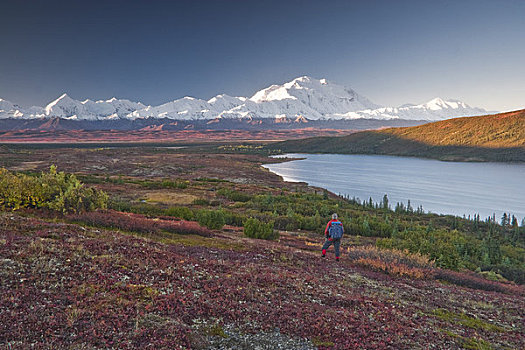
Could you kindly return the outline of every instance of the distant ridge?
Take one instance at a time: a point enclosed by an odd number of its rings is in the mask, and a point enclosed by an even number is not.
[[[359,154],[374,154],[424,157],[445,160],[470,161],[525,161],[525,109],[511,112],[482,116],[450,119],[417,126],[368,131],[364,131],[341,137],[322,137],[280,142],[272,144],[268,147],[286,152]]]

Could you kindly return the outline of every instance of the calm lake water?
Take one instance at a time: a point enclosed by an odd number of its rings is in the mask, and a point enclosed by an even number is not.
[[[393,208],[397,202],[402,202],[406,205],[409,199],[413,208],[422,205],[424,210],[436,213],[472,216],[479,213],[482,219],[495,213],[498,222],[504,212],[513,214],[521,221],[525,216],[525,164],[444,162],[435,160],[390,156],[321,154],[288,154],[283,157],[307,159],[274,164],[263,165],[269,170],[282,176],[286,181],[305,182],[311,185],[325,188],[337,194],[343,194],[362,199],[372,198],[374,202],[380,202],[386,193]]]

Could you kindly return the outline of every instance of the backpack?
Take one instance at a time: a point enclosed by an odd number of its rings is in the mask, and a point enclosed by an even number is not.
[[[338,239],[342,238],[343,234],[343,226],[341,222],[339,221],[335,221],[330,223],[330,226],[328,231],[331,238],[334,239]]]

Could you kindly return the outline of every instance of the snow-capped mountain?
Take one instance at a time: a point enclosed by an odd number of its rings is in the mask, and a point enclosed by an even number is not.
[[[186,97],[154,107],[150,106],[135,111],[127,115],[127,118],[135,119],[138,118],[165,118],[181,120],[194,119],[211,119],[208,115],[210,106],[207,101],[190,97]]]
[[[130,101],[129,100],[112,98],[108,100],[93,101],[88,99],[81,102],[73,99],[64,93],[62,96],[47,105],[44,110],[46,117],[57,117],[67,119],[98,120],[103,119],[115,119],[122,118],[135,111],[146,107],[144,104]]]
[[[40,107],[33,106],[27,109],[28,110],[24,110],[19,106],[14,104],[9,101],[0,98],[0,119],[11,118],[22,118],[25,114],[34,113],[39,113],[44,110]]]
[[[191,97],[185,97],[157,106],[147,106],[139,102],[113,98],[109,100],[91,101],[93,100],[78,101],[64,94],[44,107],[33,107],[24,109],[8,101],[0,99],[0,118],[34,119],[39,118],[57,118],[75,120],[133,120],[151,118],[164,118],[189,121],[222,118],[237,119],[242,118],[255,119],[259,118],[315,120],[377,119],[384,120],[398,119],[435,121],[454,117],[479,115],[488,113],[484,109],[471,107],[461,101],[453,100],[447,101],[437,98],[423,104],[415,105],[405,105],[398,107],[385,107],[378,105],[351,89],[322,79],[315,79],[307,76],[303,76],[281,85],[273,85],[257,92],[251,97],[234,97],[223,94],[215,96],[208,101]]]
[[[343,118],[354,119],[366,118],[369,119],[396,119],[419,120],[438,121],[454,117],[467,116],[471,116],[487,114],[487,111],[481,108],[471,107],[465,103],[457,100],[450,100],[446,101],[440,98],[435,98],[426,103],[417,105],[409,104],[398,107],[383,107],[371,110],[364,110],[356,112],[351,112],[334,116]]]

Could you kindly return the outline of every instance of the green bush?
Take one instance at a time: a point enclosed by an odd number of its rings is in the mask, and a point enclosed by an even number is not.
[[[206,227],[210,229],[221,229],[225,224],[225,215],[222,210],[200,210],[197,214],[197,220],[200,225]]]
[[[121,198],[116,196],[112,196],[109,200],[108,204],[108,208],[111,209],[118,211],[129,212],[132,210],[132,206],[129,200]]]
[[[248,218],[244,223],[244,233],[247,237],[260,239],[273,240],[278,239],[279,237],[278,231],[274,230],[274,221],[267,222],[269,223],[264,223],[259,220],[255,218]]]
[[[422,227],[414,227],[409,230],[397,231],[392,234],[392,238],[381,238],[376,241],[376,245],[380,248],[404,250],[406,249],[412,253],[418,253],[428,256],[436,262],[436,266],[444,268],[455,269],[461,268],[465,262],[462,259],[461,249],[465,247],[464,237],[456,231],[447,232],[443,230],[439,230],[428,232]]]
[[[188,181],[180,180],[175,180],[165,179],[161,181],[137,180],[127,180],[126,182],[136,184],[142,187],[150,189],[161,189],[165,188],[172,189],[184,189],[188,187]],[[121,182],[116,182],[112,179],[114,183],[125,183],[120,177],[117,181]]]
[[[185,220],[193,220],[194,218],[194,214],[192,210],[190,208],[186,207],[169,207],[169,208],[165,210],[165,215],[174,217]]]
[[[217,194],[223,196],[232,201],[237,202],[247,202],[251,200],[253,196],[245,193],[228,189],[224,188],[222,188],[217,191]]]
[[[225,217],[225,222],[227,225],[238,226],[242,226],[245,219],[245,216],[241,214],[229,211],[222,210],[224,211],[222,211]]]
[[[55,166],[51,166],[49,173],[43,173],[39,176],[31,176],[23,174],[14,174],[5,169],[0,169],[0,208],[10,210],[16,210],[22,208],[47,208],[62,212],[75,212],[88,211],[100,208],[107,208],[108,198],[107,193],[91,188],[85,187],[74,175],[61,172],[57,172]]]
[[[196,198],[195,200],[194,198],[193,204],[196,205],[209,206],[210,204],[210,202],[208,200],[200,198]]]
[[[188,183],[187,181],[175,180],[177,181],[167,180],[163,180],[161,184],[162,188],[184,189],[185,189],[188,187]]]

